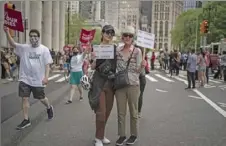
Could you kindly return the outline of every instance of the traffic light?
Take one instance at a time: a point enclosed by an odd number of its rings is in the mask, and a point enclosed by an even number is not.
[[[208,33],[209,31],[209,29],[208,20],[204,20],[203,22],[204,28],[204,33]]]
[[[200,33],[204,33],[204,23],[202,23],[204,22],[200,23]]]
[[[9,2],[7,3],[5,3],[5,10],[6,8],[9,9],[15,10],[16,8],[17,7],[13,4]],[[9,29],[9,32],[12,37],[16,36],[15,35],[15,31],[11,29]]]

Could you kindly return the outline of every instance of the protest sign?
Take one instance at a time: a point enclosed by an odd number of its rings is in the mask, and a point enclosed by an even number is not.
[[[94,45],[93,48],[93,52],[95,52],[96,58],[97,59],[114,59],[114,54],[115,56],[114,51],[114,45]]]
[[[137,37],[137,45],[141,47],[148,48],[154,49],[152,48],[154,48],[154,44],[155,36],[153,33],[149,33],[144,31],[138,30]]]
[[[95,29],[91,30],[88,30],[82,29],[80,35],[80,42],[85,44],[92,41],[95,35],[96,30]]]
[[[4,17],[4,26],[6,26],[11,29],[14,30],[22,32],[24,31],[22,17],[22,15],[20,11],[13,10],[11,9],[5,8]]]

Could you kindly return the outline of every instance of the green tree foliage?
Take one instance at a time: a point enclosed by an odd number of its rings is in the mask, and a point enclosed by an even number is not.
[[[69,28],[69,44],[75,44],[77,39],[78,40],[79,40],[80,34],[80,32],[84,25],[85,21],[85,19],[81,17],[77,14],[73,14],[73,15],[69,17],[70,18],[70,22],[68,23],[68,14],[66,14],[65,21],[65,44],[68,44],[68,26]]]
[[[191,47],[195,47],[196,37],[196,32],[198,32],[197,34],[198,38],[197,43],[197,47],[201,46],[200,45],[200,36],[203,34],[200,34],[200,24],[204,19],[208,20],[210,24],[209,29],[210,33],[207,35],[208,41],[208,43],[214,42],[218,42],[224,35],[226,38],[226,14],[225,16],[226,10],[226,2],[220,1],[222,2],[211,2],[207,4],[202,8],[192,9],[182,13],[182,14],[177,17],[176,23],[174,27],[171,31],[172,44],[174,48],[176,48],[187,49]],[[216,12],[215,9],[213,9],[208,12],[207,10],[210,6],[213,8],[216,8]]]
[[[68,44],[68,26],[69,28],[69,44],[74,44],[79,42],[80,34],[82,28],[87,29],[85,30],[89,30],[96,29],[96,31],[94,39],[92,43],[95,44],[99,44],[101,39],[101,28],[99,27],[94,27],[86,26],[85,21],[85,19],[80,16],[78,15],[80,14],[74,14],[70,17],[69,18],[70,18],[70,22],[68,23],[68,14],[66,14],[65,21],[65,44]]]

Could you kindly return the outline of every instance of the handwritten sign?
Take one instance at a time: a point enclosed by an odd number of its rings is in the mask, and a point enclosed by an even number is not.
[[[138,30],[137,37],[137,45],[141,47],[153,49],[151,48],[154,48],[154,44],[155,36],[153,33],[149,33],[144,31]]]
[[[114,59],[114,46],[112,45],[94,45],[93,48],[94,53],[95,51],[96,59]]]

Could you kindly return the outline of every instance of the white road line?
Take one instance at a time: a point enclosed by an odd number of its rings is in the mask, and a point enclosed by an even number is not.
[[[179,75],[179,77],[186,78],[188,77],[185,75]]]
[[[213,88],[217,86],[205,85],[204,88]]]
[[[188,97],[194,98],[197,99],[203,99],[201,97],[189,95]]]
[[[226,107],[226,103],[224,103],[218,102],[218,103],[220,106],[225,108]]]
[[[52,80],[60,76],[62,74],[57,74],[55,75],[54,75],[48,78],[48,80]]]
[[[65,81],[65,77],[63,77],[58,80],[55,82],[61,82]]]
[[[156,74],[154,75],[168,82],[174,82],[174,81],[167,78],[159,74]]]
[[[221,82],[220,81],[216,81],[211,79],[209,79],[209,81],[215,83],[220,84]]]
[[[161,92],[168,92],[168,91],[157,89],[156,90],[156,91]]]
[[[226,111],[225,111],[221,108],[215,103],[212,101],[207,97],[199,91],[197,89],[193,89],[193,91],[197,94],[203,99],[211,106],[217,111],[224,117],[226,118]],[[186,79],[185,81],[184,79],[184,83],[187,85]]]
[[[148,75],[146,75],[146,78],[152,82],[157,82],[159,81],[154,78]]]
[[[226,88],[226,85],[221,85],[218,87],[222,88]]]

